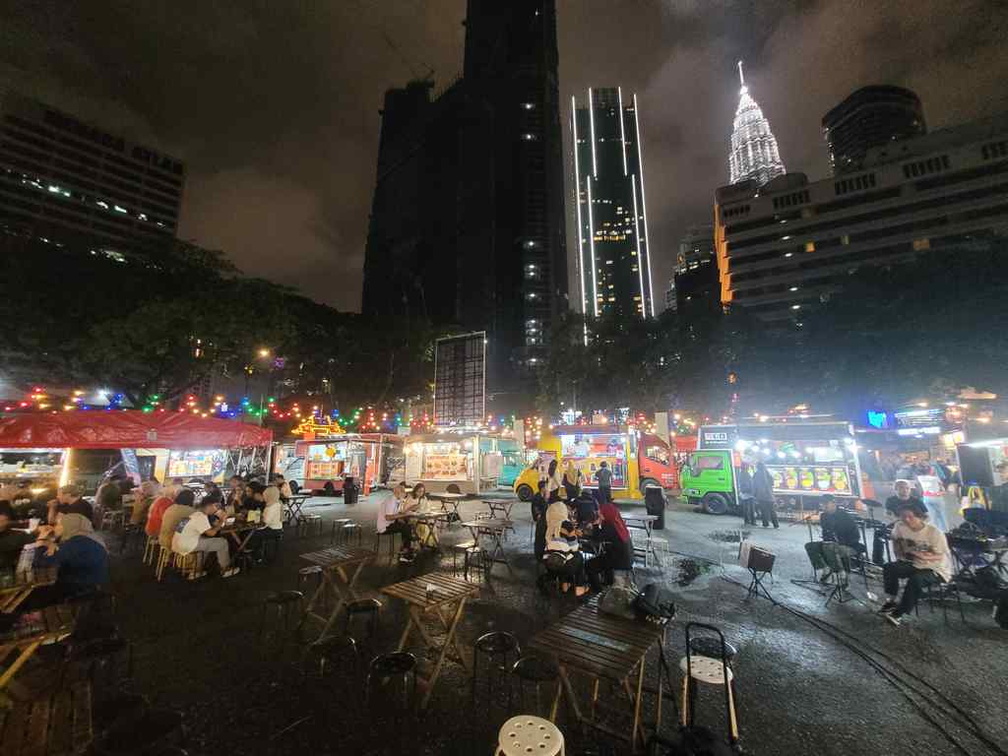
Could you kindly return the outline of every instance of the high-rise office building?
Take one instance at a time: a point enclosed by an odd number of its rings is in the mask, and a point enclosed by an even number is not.
[[[871,148],[884,146],[892,142],[925,135],[926,127],[922,104],[914,92],[897,86],[873,85],[858,89],[829,111],[822,119],[822,129],[828,145],[834,175],[859,170],[867,153]]]
[[[1008,235],[1008,118],[1003,117],[963,125],[867,150],[861,170],[810,183],[803,174],[787,174],[760,188],[753,180],[717,189],[715,209],[715,240],[722,303],[768,321],[800,321],[806,312],[840,291],[847,275],[860,266],[907,261],[924,252],[954,254],[957,250],[987,245]]]
[[[674,293],[674,300],[673,308],[680,316],[685,317],[702,312],[716,312],[720,310],[720,303],[717,268],[714,247],[714,231],[711,225],[690,227],[679,242],[673,279],[670,288]]]
[[[581,106],[572,96],[572,130],[574,150],[576,219],[578,230],[577,258],[578,282],[582,313],[592,317],[609,314],[647,318],[656,315],[654,300],[637,96],[618,88],[587,89],[586,99]]]
[[[729,161],[730,183],[734,184],[747,179],[751,179],[762,185],[787,171],[780,157],[776,140],[770,128],[769,122],[745,85],[742,64],[740,60],[738,66],[741,86],[739,104],[734,118]]]
[[[175,238],[185,177],[185,167],[181,161],[80,120],[37,101],[5,91],[0,98],[0,232],[16,236],[36,238],[56,244],[70,244],[117,259],[132,252],[151,250]]]
[[[422,311],[437,324],[488,331],[491,383],[506,388],[518,368],[533,366],[540,360],[554,319],[568,307],[564,220],[563,165],[557,72],[556,13],[554,0],[469,0],[467,7],[464,76],[438,97],[431,99],[423,82],[386,93],[378,171],[365,260],[363,312],[372,316],[399,317]]]

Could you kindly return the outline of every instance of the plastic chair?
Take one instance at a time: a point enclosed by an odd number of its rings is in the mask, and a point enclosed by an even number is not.
[[[496,756],[527,756],[527,754],[536,754],[542,756],[564,756],[565,752],[564,738],[560,730],[549,720],[530,715],[520,715],[510,719],[500,728]]]
[[[487,698],[489,702],[495,675],[502,680],[514,663],[508,664],[508,656],[513,653],[516,661],[520,658],[521,652],[517,638],[511,633],[503,631],[492,631],[481,636],[474,642],[474,649],[472,671],[471,700],[475,705],[476,696],[477,680],[479,676],[480,656],[485,657],[488,666],[485,672]]]
[[[543,713],[541,702],[541,688],[544,683],[556,684],[559,676],[558,668],[551,662],[535,656],[519,658],[511,668],[512,677],[517,681],[519,692],[519,706],[522,711],[532,711],[538,715]],[[533,684],[535,698],[533,710],[528,707],[525,700],[525,683]],[[511,707],[511,689],[509,685],[509,710]],[[551,705],[550,717],[551,721],[555,716]]]

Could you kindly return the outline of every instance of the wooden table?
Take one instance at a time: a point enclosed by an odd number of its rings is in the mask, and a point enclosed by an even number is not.
[[[652,537],[654,523],[658,520],[658,516],[649,514],[627,514],[623,513],[623,518],[628,527],[632,529],[645,530],[648,542],[643,548],[634,546],[634,556],[641,556],[646,559],[648,551],[657,559],[657,555],[650,541]]]
[[[236,561],[237,557],[246,551],[253,534],[256,530],[266,527],[260,523],[236,522],[230,526],[222,528],[219,532],[220,536],[225,536],[231,540],[236,546],[236,550],[232,555],[232,561]]]
[[[302,511],[303,504],[311,497],[307,494],[294,494],[285,501],[286,518],[288,522],[293,521],[297,524],[304,518]]]
[[[49,697],[28,702],[16,702],[7,711],[0,709],[0,751],[6,756],[27,756],[32,755],[63,756],[83,753],[93,740],[91,696],[90,682],[80,682],[64,689]]]
[[[560,696],[565,696],[579,722],[627,740],[635,750],[639,733],[641,745],[645,740],[641,717],[643,686],[646,656],[651,646],[664,644],[664,627],[600,614],[594,605],[580,607],[534,637],[528,647],[555,659],[560,677],[550,718],[555,721]],[[595,721],[595,710],[598,702],[599,682],[601,678],[615,682],[623,688],[633,708],[632,725],[629,736]],[[585,673],[593,678],[590,716],[583,715],[570,680],[570,672]],[[656,730],[660,727],[663,690],[661,668],[659,668],[656,708]],[[635,670],[636,680],[631,690]]]
[[[63,604],[56,604],[34,612],[28,612],[22,615],[13,631],[0,637],[0,664],[4,664],[9,657],[15,656],[14,660],[0,675],[0,692],[5,689],[18,671],[36,651],[40,645],[56,642],[70,635],[74,628],[75,617],[69,605]]]
[[[449,492],[443,493],[431,493],[427,494],[428,498],[435,500],[440,502],[442,513],[448,515],[454,515],[457,522],[461,517],[458,508],[461,501],[465,498],[465,494]]]
[[[492,518],[498,518],[509,520],[511,519],[511,510],[518,499],[492,499],[483,501],[487,506]]]
[[[513,521],[506,519],[494,518],[468,521],[461,524],[469,529],[475,542],[480,543],[481,537],[489,537],[494,544],[488,551],[491,563],[500,563],[505,565],[512,575],[513,571],[506,558],[503,546],[503,538],[505,531],[513,527]]]
[[[386,595],[404,600],[408,605],[408,621],[396,650],[404,651],[413,628],[417,630],[425,646],[439,651],[430,678],[423,679],[418,673],[418,679],[425,681],[427,689],[421,702],[421,708],[426,708],[450,648],[454,648],[456,660],[468,670],[472,667],[470,661],[456,639],[455,634],[469,598],[478,594],[479,587],[467,581],[441,573],[430,573],[382,588],[381,592]],[[446,631],[446,637],[440,648],[424,626],[424,615],[435,613]],[[433,586],[434,592],[428,599],[427,585]]]
[[[358,596],[355,590],[355,585],[363,568],[374,558],[375,554],[372,550],[346,546],[339,546],[302,554],[299,558],[322,568],[320,585],[312,596],[306,609],[302,624],[310,617],[323,622],[323,629],[319,637],[324,638],[335,623],[344,604],[351,600],[356,600]],[[316,606],[329,598],[333,599],[333,607],[328,617],[315,612]],[[347,569],[356,565],[356,569],[348,576]]]
[[[0,589],[0,614],[9,614],[15,611],[36,588],[51,585],[56,582],[58,568],[54,567],[33,568],[33,579],[29,582],[16,583],[10,587]]]

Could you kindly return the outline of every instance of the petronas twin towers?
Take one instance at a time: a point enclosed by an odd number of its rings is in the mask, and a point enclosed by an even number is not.
[[[745,85],[741,60],[738,64],[741,86],[739,104],[735,115],[729,159],[730,183],[734,184],[747,179],[753,179],[761,186],[777,176],[784,174],[786,170],[779,154],[776,139],[771,131],[769,122]]]

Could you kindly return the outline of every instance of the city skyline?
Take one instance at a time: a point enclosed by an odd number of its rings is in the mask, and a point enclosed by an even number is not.
[[[196,6],[165,16],[153,5],[123,16],[110,7],[43,2],[19,5],[3,19],[5,45],[0,55],[0,85],[15,88],[87,121],[179,157],[189,168],[178,235],[223,250],[246,272],[271,278],[346,310],[359,309],[364,242],[377,152],[378,112],[384,90],[432,71],[438,90],[448,87],[458,73],[463,39],[464,0],[434,0],[426,4],[359,4],[279,10]],[[713,190],[722,183],[731,118],[737,104],[734,61],[747,60],[746,78],[773,127],[789,168],[817,179],[829,174],[829,157],[819,122],[823,114],[860,86],[883,83],[909,87],[926,103],[929,126],[939,128],[1008,110],[1001,84],[1008,65],[997,31],[1008,21],[1008,9],[974,1],[950,17],[939,1],[885,3],[850,14],[839,1],[795,8],[792,3],[721,3],[716,14],[697,4],[559,1],[558,8],[561,103],[595,83],[613,81],[637,92],[646,121],[641,123],[649,171],[648,206],[655,279],[665,282],[673,271],[675,244],[689,225],[710,221]],[[573,212],[568,212],[568,249],[574,237]],[[573,254],[568,271],[574,284]]]

